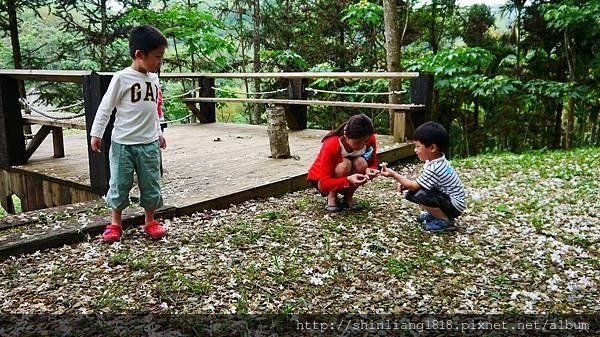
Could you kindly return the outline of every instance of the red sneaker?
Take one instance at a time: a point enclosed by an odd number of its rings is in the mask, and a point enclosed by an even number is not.
[[[152,239],[158,239],[163,237],[168,234],[167,233],[167,229],[163,226],[156,220],[154,220],[150,222],[143,226],[145,233],[149,235]]]
[[[122,226],[118,225],[110,224],[108,225],[107,225],[102,235],[102,241],[108,243],[112,243],[120,240],[120,239],[122,232]]]

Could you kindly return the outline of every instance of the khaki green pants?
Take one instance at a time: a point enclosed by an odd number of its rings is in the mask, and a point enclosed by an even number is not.
[[[160,151],[158,140],[147,144],[125,145],[113,142],[111,145],[109,153],[110,171],[109,190],[106,196],[106,204],[113,209],[117,209],[122,210],[130,205],[129,193],[133,185],[134,179],[134,171],[137,175],[138,185],[140,192],[140,206],[148,210],[154,210],[162,207],[163,202],[160,185]]]

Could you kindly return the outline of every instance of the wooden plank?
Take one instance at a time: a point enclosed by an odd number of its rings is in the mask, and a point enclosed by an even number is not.
[[[72,120],[57,120],[39,116],[26,115],[22,116],[23,123],[28,124],[45,125],[55,127],[59,127],[63,128],[85,130],[86,128],[84,121],[79,121],[71,119]]]
[[[208,77],[219,78],[305,78],[328,78],[351,79],[367,79],[390,78],[410,79],[417,78],[420,74],[417,72],[279,72],[251,73],[199,73],[183,72],[181,73],[161,73],[161,79],[171,79],[194,78]]]
[[[23,211],[35,210],[45,208],[47,207],[44,202],[43,189],[43,185],[42,181],[39,177],[31,176],[26,176],[25,179],[27,192],[27,207],[23,207]]]
[[[388,78],[413,79],[419,76],[419,72],[276,72],[254,73],[206,73],[183,72],[179,73],[161,73],[160,77],[163,79],[178,79],[207,77],[220,78],[328,78],[365,79]],[[83,77],[91,74],[91,71],[79,70],[54,70],[32,69],[0,69],[0,75],[5,75],[20,80],[66,82],[83,83]],[[99,72],[98,74],[102,76],[112,76],[114,72]]]
[[[28,160],[33,154],[47,136],[51,131],[51,127],[44,125],[41,126],[41,127],[30,142],[29,143],[26,148],[25,155],[26,160]]]
[[[42,183],[42,187],[43,201],[47,208],[48,207],[52,207],[57,206],[54,202],[52,187],[52,183],[49,182],[43,179]]]
[[[48,81],[55,82],[68,82],[81,83],[84,75],[90,75],[91,71],[73,70],[50,70],[28,69],[0,69],[0,75],[8,76],[18,80]]]
[[[182,100],[185,102],[218,102],[241,103],[254,103],[277,104],[283,104],[287,105],[291,104],[302,105],[314,105],[333,106],[355,108],[393,109],[408,111],[419,110],[425,107],[423,105],[407,104],[392,104],[380,103],[358,102],[325,101],[319,100],[301,100],[279,99],[264,99],[242,98],[220,98],[216,97],[212,98],[203,98],[198,97],[194,98],[187,98]]]

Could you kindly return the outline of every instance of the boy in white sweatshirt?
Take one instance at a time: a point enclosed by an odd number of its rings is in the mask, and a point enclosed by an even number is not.
[[[129,36],[129,47],[132,60],[131,66],[115,73],[99,106],[92,126],[90,144],[92,151],[101,152],[103,134],[112,112],[116,108],[114,127],[112,133],[109,155],[110,169],[109,191],[106,196],[107,205],[112,209],[112,221],[106,228],[102,236],[103,242],[114,242],[120,239],[122,232],[121,211],[130,204],[129,193],[133,185],[133,173],[136,172],[140,191],[140,205],[145,211],[145,221],[144,230],[153,240],[167,235],[167,230],[154,217],[154,211],[163,205],[160,184],[160,149],[166,149],[166,141],[162,134],[158,118],[157,107],[160,88],[158,76],[155,72],[160,68],[167,45],[167,41],[163,34],[154,27],[143,25],[131,29]]]

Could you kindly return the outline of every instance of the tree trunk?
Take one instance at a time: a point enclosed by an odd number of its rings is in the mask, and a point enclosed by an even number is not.
[[[275,107],[270,107],[267,109],[268,129],[267,128],[270,143],[271,157],[275,159],[284,159],[290,157],[290,152],[288,135],[285,111],[283,107],[279,106]]]
[[[557,149],[560,148],[561,139],[562,131],[561,124],[562,126],[562,104],[557,104],[556,106],[554,124],[553,141],[551,145],[553,149]]]
[[[568,100],[568,102],[566,112],[566,118],[565,147],[568,151],[572,148],[573,144],[574,117],[574,100],[571,96]]]
[[[475,155],[479,153],[480,140],[479,133],[479,125],[480,105],[479,98],[475,96],[474,101],[474,109],[472,119],[473,117],[471,128],[471,137],[472,139],[470,151],[471,154]]]
[[[385,41],[386,51],[387,72],[393,72],[400,71],[400,39],[396,0],[383,0],[384,8]],[[402,113],[403,116],[397,116],[401,118],[396,119],[395,110],[389,109],[390,133],[396,137],[398,141],[403,141],[405,136],[406,128],[406,116]],[[399,96],[392,92],[400,90],[400,79],[389,79],[389,90],[391,93],[389,96],[389,104],[395,104],[399,103]]]
[[[254,23],[253,42],[253,50],[254,48],[253,57],[253,71],[257,73],[261,71],[260,49],[261,47],[260,22],[261,18],[260,11],[260,0],[253,0],[253,19]],[[264,104],[255,104],[253,112],[253,120],[255,124],[260,124],[261,116],[264,110]],[[254,91],[257,93],[261,91],[259,78],[254,78]]]
[[[12,49],[14,68],[17,69],[22,69],[22,57],[20,48],[20,44],[18,28],[17,11],[16,4],[15,0],[7,0],[7,9],[8,15],[10,36]],[[26,98],[26,93],[24,83],[23,81],[19,81],[19,93],[21,97]]]

